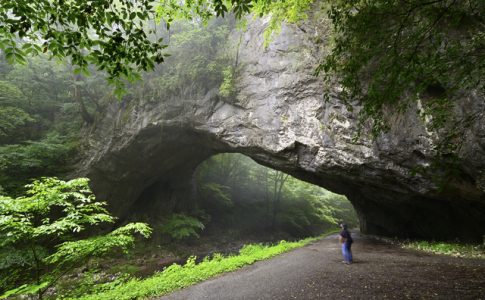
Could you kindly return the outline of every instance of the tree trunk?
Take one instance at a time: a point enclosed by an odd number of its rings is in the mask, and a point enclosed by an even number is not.
[[[89,113],[86,108],[85,104],[80,91],[80,87],[79,83],[83,81],[81,75],[75,75],[73,82],[74,84],[74,98],[79,105],[82,118],[87,124],[91,124],[94,122],[94,118]]]
[[[289,175],[286,174],[280,171],[276,171],[274,179],[273,208],[272,220],[271,227],[273,231],[275,230],[277,213],[278,213],[280,203],[281,199],[281,195],[284,184],[287,179]]]

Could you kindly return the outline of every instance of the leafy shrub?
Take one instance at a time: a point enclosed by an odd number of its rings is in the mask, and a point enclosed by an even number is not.
[[[115,249],[122,252],[126,252],[134,245],[135,239],[134,234],[137,233],[144,237],[148,237],[152,231],[145,223],[131,223],[106,234],[92,235],[93,230],[103,224],[109,224],[114,222],[115,218],[111,216],[105,208],[106,203],[97,201],[88,186],[88,179],[84,178],[74,179],[66,182],[55,178],[44,178],[27,185],[28,190],[26,196],[15,198],[0,196],[0,274],[1,282],[0,290],[5,292],[1,298],[17,295],[36,294],[39,298],[62,277],[70,271],[87,263],[91,258],[104,256],[112,253]]]
[[[198,238],[199,236],[198,232],[205,228],[204,224],[196,218],[182,214],[173,214],[164,224],[161,229],[161,232],[167,234],[172,238],[178,240],[193,237]]]
[[[20,127],[33,120],[30,115],[23,110],[19,108],[13,107],[0,107],[0,142],[4,138],[15,134],[15,131]]]
[[[234,72],[232,67],[228,66],[222,71],[223,75],[223,81],[219,89],[219,92],[221,96],[225,97],[229,97],[233,95],[235,91],[234,82]]]

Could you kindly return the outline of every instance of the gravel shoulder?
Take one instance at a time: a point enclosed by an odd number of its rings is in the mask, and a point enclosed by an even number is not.
[[[228,273],[158,299],[485,299],[485,260],[456,258],[402,249],[397,246],[354,233],[353,251],[355,263],[351,265],[343,264],[336,234],[301,248],[265,261],[261,261],[234,272]]]

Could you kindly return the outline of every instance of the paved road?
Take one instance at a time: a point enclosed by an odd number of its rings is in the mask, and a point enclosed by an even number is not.
[[[485,299],[485,260],[464,259],[425,254],[414,251],[400,249],[396,246],[374,240],[357,234],[353,248],[355,263],[347,266],[341,262],[339,246],[334,235],[304,247],[266,261],[262,261],[234,272],[226,274],[174,293],[160,299]]]

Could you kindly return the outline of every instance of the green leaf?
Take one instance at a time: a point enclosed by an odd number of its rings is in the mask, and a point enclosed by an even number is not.
[[[35,181],[27,186],[28,190],[27,195],[23,197],[13,198],[0,196],[0,249],[9,249],[10,253],[0,252],[1,263],[0,270],[14,272],[26,275],[17,284],[25,283],[6,293],[4,297],[11,295],[26,295],[39,292],[49,286],[51,281],[45,281],[41,284],[34,284],[35,280],[29,274],[34,273],[47,280],[52,274],[60,274],[66,269],[81,266],[93,257],[100,257],[111,253],[115,250],[126,252],[134,245],[135,240],[134,236],[138,234],[146,238],[151,235],[151,229],[146,223],[130,223],[109,233],[92,236],[92,234],[77,234],[88,228],[92,229],[99,225],[114,222],[114,218],[105,209],[106,203],[97,201],[90,191],[87,178],[78,178],[68,181],[63,181],[56,178],[45,178]],[[56,245],[54,248],[47,246],[40,245]],[[30,245],[39,245],[34,247]]]

